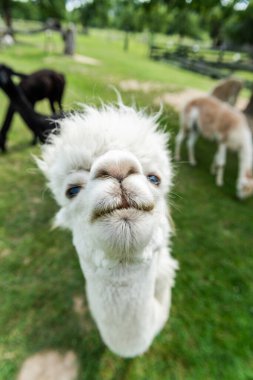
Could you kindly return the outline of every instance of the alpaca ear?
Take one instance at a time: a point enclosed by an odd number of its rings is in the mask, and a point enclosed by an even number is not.
[[[52,229],[59,228],[57,227],[68,229],[72,228],[70,226],[70,219],[68,215],[67,211],[65,208],[61,208],[56,215],[53,221]]]

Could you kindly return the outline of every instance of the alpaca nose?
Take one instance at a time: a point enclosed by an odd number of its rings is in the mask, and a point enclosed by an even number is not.
[[[93,174],[93,179],[100,179],[109,177],[117,179],[120,183],[126,178],[131,175],[136,174],[141,174],[142,170],[140,164],[133,154],[128,152],[116,151],[110,151],[105,154],[97,159],[93,166],[92,170]]]

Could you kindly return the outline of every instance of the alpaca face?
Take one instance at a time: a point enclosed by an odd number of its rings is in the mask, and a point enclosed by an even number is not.
[[[76,240],[77,246],[82,234],[81,229],[85,228],[92,240],[95,247],[106,251],[109,256],[121,255],[126,256],[135,251],[142,251],[152,237],[152,233],[158,222],[158,214],[162,212],[160,184],[161,180],[158,173],[152,172],[145,174],[141,165],[137,158],[129,152],[125,151],[112,150],[107,152],[96,159],[92,165],[89,172],[80,173],[80,177],[73,183],[73,173],[66,185],[66,195],[69,199],[69,206],[64,209],[69,210],[75,207],[75,218],[69,218],[69,212],[65,213]]]
[[[100,250],[106,253],[107,257],[131,260],[131,255],[137,255],[152,242],[154,235],[161,226],[167,225],[167,202],[166,197],[171,179],[171,172],[166,147],[166,140],[164,134],[156,131],[154,121],[128,108],[123,110],[109,109],[102,112],[92,110],[85,115],[83,124],[78,120],[67,120],[61,127],[61,135],[53,136],[50,144],[44,148],[43,159],[39,165],[49,179],[49,185],[61,207],[56,217],[56,225],[69,228],[73,233],[74,244],[80,254],[88,250]]]

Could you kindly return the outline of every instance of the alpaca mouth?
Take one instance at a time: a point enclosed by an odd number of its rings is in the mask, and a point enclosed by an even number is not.
[[[154,206],[154,204],[142,204],[140,205],[136,203],[131,202],[132,204],[128,202],[123,202],[119,205],[114,207],[108,206],[101,207],[97,207],[94,211],[92,215],[91,222],[94,222],[99,219],[105,217],[109,217],[115,214],[116,213],[124,219],[126,219],[127,216],[137,212],[149,212],[153,210]]]

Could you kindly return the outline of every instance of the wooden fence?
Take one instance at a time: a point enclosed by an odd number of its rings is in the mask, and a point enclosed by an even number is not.
[[[249,55],[251,54],[225,50],[209,49],[202,49],[197,45],[190,46],[182,45],[175,45],[171,47],[158,46],[156,45],[151,47],[150,52],[150,59],[167,61],[185,69],[205,75],[215,79],[221,79],[235,74],[236,71],[244,71],[253,73],[253,58]],[[253,87],[253,81],[245,80],[245,86],[252,89]]]

